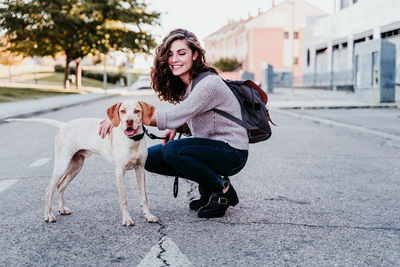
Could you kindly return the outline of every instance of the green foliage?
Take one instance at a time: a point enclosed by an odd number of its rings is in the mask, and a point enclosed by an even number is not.
[[[236,68],[240,66],[240,63],[234,58],[221,58],[213,64],[213,66],[222,71],[232,71],[236,69]]]
[[[10,46],[8,50],[21,53],[27,56],[53,56],[60,52],[65,53],[68,62],[85,56],[89,54],[105,53],[116,50],[147,53],[156,45],[153,36],[143,29],[150,25],[158,24],[160,14],[156,12],[148,12],[146,4],[138,0],[32,0],[28,1],[14,0],[4,0],[0,6],[0,28],[6,31],[5,35],[9,38]]]

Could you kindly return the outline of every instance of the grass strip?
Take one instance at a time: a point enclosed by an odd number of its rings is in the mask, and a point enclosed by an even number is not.
[[[37,99],[54,96],[69,94],[73,94],[76,92],[70,92],[54,90],[49,90],[29,88],[16,88],[4,87],[0,87],[0,103],[10,102],[14,102],[24,100],[28,100]]]

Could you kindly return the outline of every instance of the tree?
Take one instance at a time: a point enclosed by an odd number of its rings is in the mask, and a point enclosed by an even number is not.
[[[135,53],[140,52],[149,53],[156,44],[152,35],[146,31],[148,27],[159,23],[159,12],[147,11],[147,3],[137,0],[32,0],[4,0],[0,8],[0,27],[6,31],[5,35],[9,38],[11,45],[7,50],[22,53],[27,56],[52,56],[62,51],[66,57],[64,84],[66,89],[70,62],[75,60],[77,77],[76,82],[77,89],[81,87],[80,70],[80,59],[89,54],[99,54],[117,50]]]
[[[212,65],[222,71],[232,71],[239,67],[240,67],[241,64],[234,58],[221,58]]]
[[[23,56],[20,54],[7,51],[7,48],[11,46],[9,42],[7,42],[6,38],[1,38],[0,41],[0,64],[8,66],[9,78],[10,83],[12,80],[12,76],[11,67],[20,63],[24,60]]]

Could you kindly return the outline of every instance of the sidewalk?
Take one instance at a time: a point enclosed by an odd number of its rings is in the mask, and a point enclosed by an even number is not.
[[[339,91],[332,91],[319,89],[275,88],[273,93],[268,93],[269,99],[268,104],[268,108],[293,109],[344,108],[400,108],[400,103],[369,103],[357,101],[354,93]],[[95,101],[119,95],[143,95],[154,94],[154,92],[149,90],[131,91],[124,89],[111,89],[104,92],[67,95],[31,100],[17,102],[5,103],[0,104],[0,123],[4,122],[5,119],[10,118],[34,116],[43,113],[49,112],[63,108]]]
[[[320,89],[302,88],[274,88],[274,92],[268,94],[269,98],[268,105],[270,108],[293,109],[325,109],[333,108],[331,109],[344,108],[400,108],[400,102],[392,103],[372,103],[359,101],[354,93],[346,91],[336,91]]]
[[[95,101],[120,95],[128,95],[133,94],[140,95],[149,94],[149,93],[153,94],[153,92],[135,91],[129,91],[125,89],[110,89],[105,92],[99,92],[78,94],[64,95],[39,99],[5,103],[0,103],[0,123],[4,122],[5,119],[9,118],[24,117],[28,117],[37,115],[48,112],[54,111],[59,109],[92,102]]]

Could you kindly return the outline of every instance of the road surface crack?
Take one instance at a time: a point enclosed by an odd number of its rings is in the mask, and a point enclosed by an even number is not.
[[[162,267],[163,266],[170,266],[170,265],[164,257],[163,257],[166,252],[167,252],[165,248],[164,247],[164,243],[166,235],[165,228],[167,227],[160,221],[158,222],[157,222],[160,227],[158,231],[160,235],[160,238],[158,239],[159,253],[157,254],[157,258],[161,260],[163,263]]]

